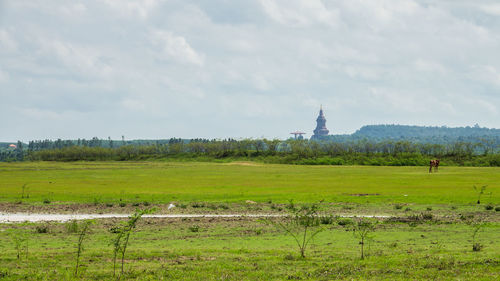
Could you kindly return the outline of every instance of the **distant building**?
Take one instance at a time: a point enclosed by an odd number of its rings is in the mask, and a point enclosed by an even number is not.
[[[323,113],[322,107],[320,107],[320,110],[319,115],[316,120],[317,124],[316,129],[312,132],[314,132],[314,135],[310,138],[313,139],[319,139],[323,137],[328,136],[329,131],[326,127],[326,120]]]
[[[14,144],[11,144],[10,143],[9,148],[15,149],[18,147]]]

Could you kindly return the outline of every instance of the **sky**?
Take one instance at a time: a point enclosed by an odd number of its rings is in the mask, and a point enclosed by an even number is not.
[[[184,0],[60,0],[0,0],[0,141],[91,138],[161,139],[173,137],[192,138],[287,138],[292,131],[303,131],[310,138],[321,104],[331,134],[352,133],[365,124],[399,124],[437,126],[472,126],[477,123],[482,127],[500,128],[500,1],[438,0]]]

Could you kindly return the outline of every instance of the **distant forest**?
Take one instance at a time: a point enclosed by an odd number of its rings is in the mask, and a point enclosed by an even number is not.
[[[441,158],[443,165],[480,166],[500,166],[500,130],[483,128],[478,126],[457,128],[392,125],[372,125],[363,127],[351,135],[331,135],[319,140],[283,140],[249,139],[240,140],[228,139],[221,140],[213,139],[185,139],[173,138],[165,140],[118,140],[93,138],[89,140],[84,139],[70,140],[38,140],[27,143],[17,142],[15,147],[9,147],[10,143],[0,143],[0,161],[19,161],[30,160],[57,161],[138,160],[167,159],[181,161],[221,161],[248,160],[272,163],[338,165],[428,165],[430,158]]]

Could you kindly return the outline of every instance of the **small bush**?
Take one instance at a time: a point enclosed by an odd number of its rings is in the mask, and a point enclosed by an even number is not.
[[[432,207],[427,207],[426,210],[428,211],[432,211]]]
[[[221,209],[225,210],[229,209],[229,206],[228,206],[224,204],[220,204],[218,207]]]
[[[51,200],[47,198],[46,197],[43,201],[44,204],[50,204],[51,202]]]
[[[318,219],[320,219],[320,223],[323,224],[327,225],[329,224],[333,224],[334,220],[335,219],[331,216],[322,216]]]
[[[493,210],[494,208],[494,206],[490,204],[489,204],[485,206],[485,209],[488,210]]]
[[[341,226],[346,226],[351,225],[353,224],[353,220],[349,218],[343,218],[338,220],[337,224]]]
[[[407,212],[413,210],[409,207],[407,207],[407,209],[406,207],[404,211]]]
[[[256,236],[257,235],[261,235],[263,231],[260,227],[259,229],[255,229],[254,231]]]
[[[188,228],[190,232],[199,232],[199,226],[195,225],[194,225],[192,226],[191,226]]]
[[[136,207],[140,206],[140,203],[139,202],[135,202],[131,205]]]
[[[499,206],[495,208],[495,211],[499,212],[500,210],[500,206]]]
[[[456,210],[457,208],[457,206],[452,206],[451,208],[452,210]]]
[[[194,204],[193,202],[191,206],[194,208],[202,208],[206,206],[202,203],[195,202]]]
[[[187,207],[187,205],[185,204],[181,204],[180,203],[179,208],[186,209]]]
[[[401,204],[396,204],[395,206],[394,204],[394,209],[399,210],[403,208],[403,205]]]
[[[217,210],[217,206],[213,204],[209,204],[211,205],[208,205],[208,208],[212,210]]]
[[[112,203],[106,203],[106,207],[112,207],[115,205]]]
[[[474,252],[478,252],[482,250],[481,249],[483,248],[483,245],[479,243],[474,243],[473,246],[473,250]]]
[[[143,204],[145,206],[149,206],[152,204],[150,202],[146,201],[144,201]]]
[[[126,205],[126,203],[122,202],[120,202],[119,205],[121,207],[125,207]]]
[[[38,225],[40,226],[36,226],[35,231],[36,229],[36,233],[41,233],[39,234],[47,233],[49,232],[49,228],[48,225]]]

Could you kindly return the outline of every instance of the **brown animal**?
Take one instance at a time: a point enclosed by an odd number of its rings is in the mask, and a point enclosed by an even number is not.
[[[430,160],[429,174],[430,173],[432,173],[432,169],[434,166],[434,171],[437,172],[438,172],[438,169],[440,161],[439,159],[434,159],[436,160]]]

